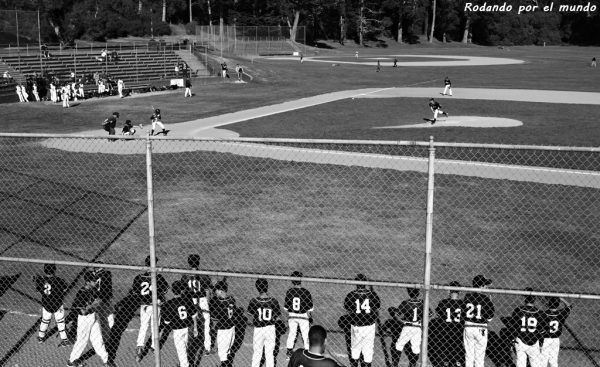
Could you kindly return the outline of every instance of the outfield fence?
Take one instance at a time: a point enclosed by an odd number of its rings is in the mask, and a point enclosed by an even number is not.
[[[534,357],[532,365],[545,366],[561,330],[559,366],[597,366],[600,362],[600,251],[600,149],[411,142],[256,139],[180,139],[156,137],[95,137],[28,134],[0,134],[0,264],[0,322],[6,333],[0,348],[0,366],[58,365],[76,359],[98,367],[107,359],[119,366],[157,366],[188,365],[219,365],[226,356],[236,366],[258,366],[263,350],[253,350],[253,339],[266,339],[265,365],[287,365],[286,349],[303,347],[303,335],[289,332],[289,325],[306,324],[308,317],[328,330],[327,353],[341,365],[351,365],[352,347],[364,346],[363,357],[368,360],[373,349],[373,366],[442,366],[485,355],[485,366],[511,366],[524,349]],[[255,286],[258,278],[268,280],[268,292],[283,309],[285,294],[298,279],[310,291],[314,306],[313,314],[283,312],[278,318],[266,307],[248,307],[259,294]],[[64,303],[66,332],[52,320],[47,331],[40,309],[61,285],[42,277],[46,264],[56,264],[56,275],[65,281]],[[494,317],[472,302],[440,304],[451,292],[464,299],[469,292],[488,294],[494,306]],[[564,320],[551,320],[529,308],[526,313],[512,312],[528,300],[544,311],[560,296],[558,308]],[[99,350],[69,346],[57,348],[62,338],[84,341],[87,326]],[[75,296],[86,280],[98,299],[86,310]],[[372,315],[375,326],[360,332],[376,332],[375,342],[352,327],[358,317]],[[199,307],[183,303],[172,308],[179,288],[194,289],[192,296],[199,298]],[[227,301],[222,315],[215,301],[205,304],[225,284],[236,302]],[[373,293],[368,300],[344,302],[350,292],[364,286]],[[466,348],[475,329],[488,347]],[[484,332],[462,321],[466,318],[477,321],[492,318]],[[407,303],[407,288],[419,290],[421,302]],[[148,324],[146,337],[138,335],[142,321],[160,318],[161,323]],[[476,274],[493,281],[487,288],[474,287]],[[543,347],[515,342],[521,340],[545,338]],[[112,297],[104,287],[108,279],[100,267],[112,273]],[[276,327],[254,328],[252,320],[268,324],[277,318]],[[306,300],[289,297],[290,312]],[[190,267],[188,255],[199,255],[195,269]],[[196,328],[177,327],[187,320],[195,321]]]

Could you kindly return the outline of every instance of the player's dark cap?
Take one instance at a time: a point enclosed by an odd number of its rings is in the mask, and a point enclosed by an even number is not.
[[[290,276],[296,278],[301,278],[303,277],[303,273],[299,271],[293,271]],[[299,280],[292,280],[292,284],[295,285],[300,285],[301,283],[302,282],[298,279]]]
[[[268,281],[265,279],[260,278],[256,280],[255,285],[256,288],[259,293],[266,293],[268,290]]]
[[[560,298],[558,297],[549,297],[547,300],[547,304],[549,308],[553,309],[557,309],[560,305]]]
[[[182,280],[178,280],[172,283],[172,290],[175,295],[180,295],[185,292],[185,291],[187,287],[185,283],[186,282],[180,281]]]
[[[368,279],[364,274],[360,273],[356,275],[355,280],[358,281],[368,281]],[[366,286],[364,285],[359,284],[358,283],[357,288],[363,288]]]
[[[309,343],[310,347],[320,346],[324,345],[327,334],[326,330],[323,326],[319,325],[314,325],[310,327],[308,335]]]
[[[200,263],[200,255],[196,254],[192,254],[190,255],[189,255],[187,260],[189,266],[194,268],[198,268]]]
[[[483,275],[478,275],[473,278],[473,283],[472,281],[473,287],[479,288],[488,285],[492,284],[492,280],[490,279],[485,278]]]
[[[435,98],[430,98],[430,101],[433,101],[434,99]]]
[[[220,290],[226,292],[228,291],[228,286],[226,282],[222,281],[218,281],[214,286],[215,291],[218,290]]]
[[[86,282],[95,281],[96,279],[96,277],[92,271],[86,271],[84,274],[84,281]]]
[[[461,284],[457,281],[453,281],[449,283],[448,286],[455,287],[461,287]],[[450,290],[451,293],[459,293],[459,291],[457,290]]]
[[[525,303],[534,303],[536,298],[536,296],[532,295],[525,295],[524,297]],[[533,288],[529,287],[528,287],[523,290],[525,291],[532,292],[534,291]]]
[[[416,298],[418,297],[420,293],[420,289],[415,287],[409,287],[408,289],[407,287],[407,292],[410,298]]]
[[[151,267],[151,259],[149,255],[145,258],[145,266],[149,267],[150,265]],[[158,263],[158,259],[156,256],[155,261],[155,263]]]
[[[160,113],[160,109],[156,108],[158,109],[155,109],[155,113],[158,113],[156,114]]]
[[[44,273],[50,275],[54,275],[56,271],[56,265],[54,264],[45,264],[44,267]]]
[[[121,116],[120,115],[119,112],[113,112],[113,114],[111,114],[117,117]]]
[[[129,125],[132,124],[132,121],[130,120],[126,120],[125,123],[125,124]]]

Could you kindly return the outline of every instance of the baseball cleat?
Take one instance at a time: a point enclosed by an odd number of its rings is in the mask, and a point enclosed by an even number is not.
[[[448,113],[444,112],[444,115],[447,117],[449,117]]]
[[[431,125],[434,125],[436,123],[436,119],[432,119],[434,120],[431,120]]]
[[[45,339],[46,338],[42,337],[38,336],[37,339],[38,343],[44,343]]]
[[[143,351],[143,347],[137,347],[136,350],[136,360],[138,363],[141,362],[142,358]]]
[[[70,362],[70,360],[67,364],[67,367],[84,367],[85,365],[85,363],[76,361],[74,362]]]
[[[62,340],[58,345],[58,347],[67,347],[73,345],[73,344],[70,340],[66,339],[64,340]]]

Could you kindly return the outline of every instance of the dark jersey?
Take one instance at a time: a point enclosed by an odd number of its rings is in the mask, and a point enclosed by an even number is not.
[[[380,298],[375,292],[364,288],[359,288],[349,293],[344,300],[344,308],[352,317],[352,325],[357,326],[366,326],[374,324],[378,317],[378,313],[380,306]]]
[[[340,365],[332,359],[325,357],[321,355],[311,353],[307,350],[300,348],[293,353],[288,364],[288,367],[301,367],[299,366],[308,367],[340,367]]]
[[[131,131],[133,127],[133,125],[129,124],[125,124],[127,125],[124,125],[122,129],[122,133],[127,133]]]
[[[553,309],[546,310],[544,313],[545,314],[544,327],[544,337],[549,338],[557,338],[561,336],[562,332],[563,326],[571,311],[571,307],[569,306],[559,310]]]
[[[444,80],[444,84],[447,85],[451,85],[451,81],[447,78]]]
[[[162,121],[162,117],[160,113],[155,113],[150,117],[151,121]]]
[[[88,289],[82,287],[77,293],[73,302],[72,308],[76,310],[79,315],[87,315],[96,311],[88,307],[91,306],[98,296],[96,288],[92,288]]]
[[[98,297],[104,301],[110,300],[113,296],[112,281],[112,275],[109,270],[102,269],[98,269],[93,272],[96,278]]]
[[[436,101],[432,101],[434,102],[429,102],[429,104],[430,108],[434,110],[436,109],[440,109],[441,107],[441,105]]]
[[[544,326],[544,313],[536,307],[532,305],[525,305],[519,307],[514,310],[512,316],[514,324],[516,328],[515,332],[515,336],[519,338],[522,342],[528,345],[533,345],[541,339]]]
[[[209,306],[210,310],[211,318],[215,319],[216,323],[215,328],[218,329],[229,329],[234,326],[235,299],[231,295],[224,298],[220,298],[216,296],[210,299]]]
[[[450,326],[461,326],[463,322],[462,317],[464,306],[464,302],[461,300],[456,299],[456,300],[448,298],[448,299],[441,300],[436,309],[436,313],[439,318],[443,320],[445,325]]]
[[[116,116],[112,115],[110,117],[106,119],[108,126],[112,128],[115,128],[117,123],[117,119]]]
[[[462,311],[462,317],[466,323],[467,322],[485,325],[494,318],[495,310],[494,306],[490,298],[486,295],[479,293],[467,293],[463,301],[464,303],[464,307]]]
[[[405,324],[416,326],[421,326],[423,318],[423,300],[419,299],[407,299],[409,300],[402,301],[398,308],[397,314],[401,321]]]
[[[258,297],[252,299],[249,304],[247,309],[248,313],[253,316],[253,325],[256,327],[263,327],[271,325],[274,325],[276,320],[280,317],[281,313],[280,307],[278,302],[275,298],[271,297]]]
[[[150,273],[145,273],[136,276],[133,282],[132,289],[134,293],[138,296],[141,305],[152,305],[152,296],[151,277]],[[169,286],[167,282],[162,275],[158,274],[156,275],[157,285],[158,299],[161,300],[165,297],[164,296],[168,290]]]
[[[174,330],[187,328],[193,325],[193,316],[198,312],[190,297],[176,297],[165,302],[163,306],[161,306],[161,316],[165,324],[170,325]]]
[[[63,304],[63,300],[67,290],[67,283],[62,279],[55,276],[44,276],[36,278],[36,290],[42,294],[42,305],[45,310],[52,313],[56,312]]]
[[[191,82],[188,78],[188,80],[186,80],[185,85],[186,88],[191,88],[192,84],[191,86]]]
[[[314,306],[313,301],[311,294],[307,289],[303,288],[298,288],[294,287],[289,289],[286,294],[284,302],[284,308],[289,312],[303,314],[313,310]]]
[[[187,284],[188,288],[188,293],[194,300],[197,304],[199,298],[207,297],[207,292],[211,287],[211,281],[209,276],[203,275],[194,274],[188,275],[187,274],[182,276],[182,280]]]

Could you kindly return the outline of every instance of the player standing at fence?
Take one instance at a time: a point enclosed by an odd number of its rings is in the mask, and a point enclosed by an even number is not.
[[[85,284],[78,292],[73,303],[72,308],[78,311],[77,326],[77,338],[69,358],[67,366],[81,366],[85,365],[78,360],[86,349],[88,342],[91,342],[94,350],[101,359],[105,366],[114,366],[110,361],[102,335],[100,325],[96,317],[95,310],[99,302],[97,299],[97,286],[95,274],[86,271],[84,278]]]
[[[204,354],[209,356],[211,347],[210,322],[210,313],[209,304],[211,284],[211,279],[205,275],[192,274],[190,275],[183,275],[182,280],[187,284],[188,290],[194,303],[198,308],[201,313],[204,320],[203,325],[204,347]],[[200,255],[194,254],[190,254],[187,259],[189,267],[193,270],[199,270],[200,262]]]
[[[112,276],[111,272],[101,267],[95,267],[92,272],[96,278],[99,303],[96,309],[96,314],[103,334],[104,340],[108,340],[108,336],[110,335],[110,330],[114,325],[114,310],[112,304],[113,291],[112,286]]]
[[[313,325],[309,331],[309,343],[310,345],[308,349],[299,349],[294,352],[287,367],[340,367],[339,364],[330,358],[324,357],[326,337],[327,339],[327,333],[325,328],[319,325]]]
[[[160,109],[156,108],[158,109],[155,109],[153,114],[150,119],[151,119],[152,125],[151,135],[153,135],[157,125],[163,130],[155,135],[157,135],[161,133],[166,136],[170,130],[166,130],[164,125],[162,122],[162,117]]]
[[[290,276],[299,279],[292,281],[292,286],[286,293],[284,304],[284,308],[288,313],[288,320],[289,332],[286,345],[287,349],[286,360],[291,357],[297,334],[298,328],[303,341],[303,348],[308,349],[308,337],[310,325],[312,318],[311,314],[314,309],[312,296],[310,292],[301,286],[302,273],[298,271],[293,271]]]
[[[149,326],[151,326],[151,349],[155,351],[155,341],[153,313],[152,299],[151,278],[151,274],[149,271],[138,275],[134,278],[132,289],[134,293],[138,296],[140,307],[140,327],[137,339],[136,358],[139,363],[143,357],[146,341],[146,334]],[[169,288],[168,283],[161,274],[156,274],[157,297],[159,305],[163,299]],[[150,267],[150,255],[145,258],[145,266]]]
[[[420,289],[416,288],[407,288],[409,299],[401,302],[395,315],[400,318],[403,325],[400,335],[395,344],[395,355],[393,360],[397,365],[401,354],[405,346],[410,342],[412,354],[408,354],[409,364],[410,367],[416,366],[421,349],[423,310],[424,304],[423,300],[419,298],[420,294]]]
[[[233,367],[233,357],[230,353],[235,337],[235,325],[234,314],[236,307],[235,299],[231,296],[227,295],[228,287],[226,281],[220,281],[215,284],[214,289],[216,294],[210,301],[209,305],[211,312],[211,317],[213,318],[215,327],[217,331],[216,339],[217,349],[221,367]]]
[[[52,264],[44,264],[44,276],[35,275],[33,279],[37,290],[42,295],[42,318],[37,339],[39,343],[43,343],[53,315],[54,317],[61,340],[59,347],[71,345],[68,339],[65,327],[64,297],[67,291],[67,284],[63,279],[56,276],[56,265]]]
[[[452,91],[451,82],[448,76],[446,76],[444,82],[445,87],[443,92],[442,95],[447,95],[452,96]]]
[[[542,336],[544,321],[544,313],[535,306],[535,296],[527,294],[524,298],[524,304],[516,308],[512,314],[512,321],[515,328],[515,337],[516,367],[527,367],[527,359],[532,367],[538,367],[542,365],[542,356],[540,352],[540,342]],[[526,291],[533,291],[533,288],[525,288]]]
[[[549,309],[544,312],[545,316],[544,323],[543,345],[541,349],[542,359],[542,367],[546,367],[550,364],[550,367],[558,367],[558,359],[560,348],[560,337],[562,333],[563,326],[571,311],[572,307],[565,299],[556,297],[549,297],[547,303]],[[561,302],[566,306],[563,309],[559,309]]]
[[[442,106],[436,101],[432,97],[429,102],[429,106],[431,110],[433,113],[433,119],[429,120],[430,121],[432,125],[436,123],[437,117],[439,113],[441,113],[447,117],[449,117],[447,113],[441,110]]]
[[[440,301],[436,309],[436,314],[442,322],[439,331],[439,339],[442,345],[440,351],[441,362],[453,366],[462,365],[464,361],[464,348],[462,338],[464,330],[462,316],[464,305],[463,300],[459,299],[459,290],[450,290],[449,297]],[[454,281],[448,285],[452,287],[461,287],[460,282]]]
[[[495,312],[495,308],[489,296],[482,293],[473,292],[465,294],[462,316],[464,320],[464,327],[463,338],[465,350],[465,363],[466,367],[484,367],[484,362],[488,339],[488,332],[487,327],[489,322],[493,319]],[[478,275],[473,278],[472,284],[474,288],[486,288],[493,282],[482,275]]]
[[[273,353],[275,346],[276,336],[275,323],[281,314],[280,306],[276,299],[268,295],[268,281],[265,279],[258,279],[255,283],[255,287],[259,294],[258,297],[252,299],[249,303],[247,310],[249,314],[253,316],[254,333],[253,334],[253,344],[252,367],[259,367],[264,350],[265,358],[265,367],[274,367],[274,357]]]
[[[351,317],[351,358],[350,362],[352,367],[359,367],[361,354],[363,358],[363,366],[370,367],[373,359],[374,349],[374,343],[376,331],[376,323],[380,306],[380,298],[374,291],[367,289],[365,285],[359,284],[355,289],[347,295],[344,301],[344,308]],[[366,282],[368,277],[362,274],[358,274],[354,280]]]
[[[179,367],[189,367],[188,354],[188,347],[190,328],[194,337],[197,333],[197,308],[190,297],[183,297],[187,287],[184,281],[178,280],[173,283],[172,288],[175,297],[165,302],[162,308],[162,322],[173,330],[173,338],[179,361]]]

